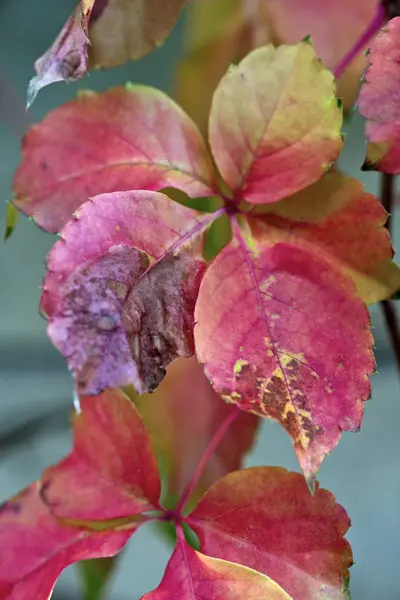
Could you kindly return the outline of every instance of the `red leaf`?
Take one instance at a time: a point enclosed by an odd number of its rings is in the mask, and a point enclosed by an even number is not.
[[[119,390],[110,390],[94,398],[88,397],[81,400],[81,413],[74,418],[74,444],[72,452],[57,465],[48,469],[43,475],[43,496],[56,516],[76,520],[87,521],[108,520],[137,515],[143,512],[159,508],[160,484],[157,463],[146,428],[140,416],[128,398]]]
[[[165,375],[165,367],[178,356],[190,356],[194,352],[193,331],[193,314],[199,286],[205,267],[203,261],[195,260],[187,250],[182,250],[207,223],[206,219],[194,211],[174,203],[165,195],[155,192],[137,191],[101,195],[83,205],[73,220],[66,226],[61,235],[62,240],[55,244],[48,258],[49,272],[44,282],[41,308],[50,319],[48,333],[53,342],[67,359],[70,369],[74,372],[77,388],[81,394],[96,394],[106,388],[132,384],[139,393],[153,390]]]
[[[194,123],[163,93],[147,87],[127,85],[101,94],[90,92],[80,93],[78,99],[52,111],[41,124],[33,126],[23,140],[23,161],[16,172],[14,183],[15,205],[26,214],[33,217],[39,226],[50,232],[58,231],[68,221],[75,209],[90,197],[100,193],[138,189],[157,190],[169,186],[178,188],[195,197],[214,195],[214,177],[212,164],[202,139]]]
[[[90,558],[98,558],[112,556],[119,552],[137,527],[137,524],[131,524],[129,528],[119,531],[92,532],[87,529],[64,525],[53,517],[40,499],[40,484],[36,483],[3,505],[0,511],[0,546],[2,550],[0,564],[0,599],[5,600],[49,600],[56,581],[63,570],[72,563]]]
[[[40,89],[50,84],[60,81],[66,81],[71,82],[81,78],[86,74],[88,63],[88,40],[86,35],[82,28],[81,19],[81,11],[78,6],[67,21],[60,33],[52,45],[35,63],[36,76],[32,78],[28,86],[27,99],[28,108],[33,102]]]
[[[369,305],[389,297],[400,288],[400,269],[392,262],[393,254],[389,233],[385,226],[387,214],[381,203],[373,196],[365,191],[361,183],[333,169],[313,185],[279,203],[256,208],[261,211],[251,222],[252,234],[257,237],[259,231],[261,236],[274,238],[277,233],[285,233],[292,240],[306,240],[314,246],[314,252],[327,253],[337,263],[337,267],[352,278],[356,284],[359,295]]]
[[[239,198],[255,204],[275,202],[315,182],[338,156],[342,146],[341,132],[342,112],[337,103],[333,76],[317,58],[314,48],[308,41],[294,46],[264,47],[252,52],[236,67],[231,67],[218,86],[214,95],[210,116],[210,145],[217,165],[223,178]]]
[[[160,458],[160,463],[166,467],[166,503],[171,508],[183,492],[209,443],[219,427],[232,409],[212,388],[196,358],[178,359],[169,366],[166,377],[154,393],[136,397],[134,401],[144,419]],[[194,495],[197,497],[219,478],[229,472],[240,468],[244,454],[251,448],[259,422],[256,416],[243,412],[234,422],[206,466]]]
[[[211,558],[193,550],[184,540],[180,540],[168,564],[163,580],[156,590],[143,596],[142,600],[203,600],[291,600],[287,594],[273,581],[263,575],[245,567],[222,560]]]
[[[367,120],[366,127],[366,136],[369,143],[364,167],[394,174],[400,174],[400,110],[399,106],[400,84],[400,16],[388,22],[373,42],[368,56],[370,64],[365,76],[358,101],[358,106],[361,114]]]
[[[363,402],[370,394],[369,374],[375,369],[368,312],[358,297],[353,282],[339,272],[333,262],[306,242],[278,236],[261,239],[245,238],[237,227],[236,238],[217,257],[207,271],[201,286],[195,312],[195,339],[198,358],[205,366],[205,373],[216,390],[228,401],[237,403],[243,409],[278,420],[293,438],[298,459],[310,485],[323,458],[339,441],[342,430],[358,430],[362,420]],[[208,310],[212,301],[213,311]]]
[[[201,550],[208,555],[239,563],[268,575],[296,600],[324,600],[329,599],[348,600],[347,584],[352,558],[351,548],[344,536],[350,525],[349,519],[344,509],[336,503],[333,495],[317,485],[314,496],[310,496],[302,476],[279,468],[262,467],[229,474],[215,484],[204,496],[195,510],[187,520],[199,536]]]

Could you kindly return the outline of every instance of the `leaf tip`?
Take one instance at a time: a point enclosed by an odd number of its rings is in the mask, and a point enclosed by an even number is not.
[[[304,37],[303,37],[302,41],[303,43],[307,43],[311,45],[313,44],[312,39],[310,34],[309,34]]]
[[[4,233],[4,240],[5,242],[10,238],[14,231],[17,225],[19,218],[19,213],[15,206],[9,201],[6,208],[6,221]]]
[[[39,92],[44,85],[37,76],[33,76],[29,82],[27,90],[26,108],[27,112],[31,106],[36,98]]]
[[[135,83],[128,81],[127,83],[126,81],[124,88],[129,92],[135,91],[137,89],[137,85]]]
[[[305,474],[305,480],[311,496],[314,496],[316,489],[316,474],[315,472],[312,472]]]
[[[361,167],[361,170],[365,172],[373,171],[376,170],[375,167],[376,166],[372,163],[367,159],[366,159]]]

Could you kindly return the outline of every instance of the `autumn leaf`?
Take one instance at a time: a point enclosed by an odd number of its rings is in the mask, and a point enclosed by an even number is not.
[[[81,560],[113,556],[119,552],[139,525],[134,523],[119,531],[92,531],[86,527],[75,527],[64,524],[55,518],[41,500],[40,483],[35,483],[0,507],[0,545],[1,549],[0,572],[0,599],[5,600],[32,598],[39,600],[49,600],[56,581],[63,570],[69,565]]]
[[[22,598],[49,599],[57,579],[65,567],[77,561],[113,557],[120,551],[141,523],[140,513],[160,508],[159,502],[160,486],[157,464],[145,426],[140,416],[128,398],[119,390],[110,390],[95,398],[81,398],[81,412],[74,417],[74,446],[72,452],[57,465],[48,469],[40,480],[0,507],[0,599],[11,600]]]
[[[33,126],[23,140],[23,161],[16,173],[13,186],[15,197],[14,204],[24,213],[34,218],[37,224],[47,231],[56,232],[68,221],[75,209],[90,197],[100,193],[138,189],[157,190],[169,186],[179,188],[191,196],[209,196],[214,194],[215,184],[212,164],[204,143],[196,127],[177,105],[161,92],[148,87],[127,85],[115,88],[101,94],[90,92],[80,93],[78,99],[52,111],[41,124]]]
[[[132,59],[136,60],[154,50],[161,45],[172,29],[186,0],[113,0],[82,0],[82,4],[77,6],[52,45],[35,63],[36,76],[30,81],[28,89],[28,106],[33,102],[40,89],[57,81],[74,81],[81,78],[92,68],[116,67]]]
[[[210,120],[210,143],[217,166],[234,193],[235,204],[255,217],[240,218],[242,230],[234,223],[235,238],[216,258],[207,272],[201,286],[195,312],[195,334],[196,352],[214,389],[226,399],[253,413],[277,419],[292,436],[299,461],[311,488],[322,459],[338,444],[342,430],[359,430],[362,421],[363,403],[371,393],[368,377],[375,369],[368,314],[362,302],[380,299],[398,287],[399,271],[389,262],[393,252],[384,226],[386,215],[379,203],[352,180],[332,171],[310,187],[305,185],[321,178],[328,161],[323,161],[324,152],[333,159],[340,146],[340,115],[333,92],[331,76],[327,77],[308,42],[292,48],[256,50],[224,78],[215,93]],[[286,70],[288,59],[298,53],[309,61],[308,84],[296,79],[302,68],[295,69],[290,80],[290,103],[282,90],[282,104],[275,100],[273,118],[268,117],[269,96],[262,91],[268,89],[274,99],[275,84]],[[271,68],[261,70],[262,59],[271,53]],[[297,115],[309,111],[303,123],[297,123]],[[314,129],[310,121],[303,136],[302,129],[308,118],[315,121]],[[363,233],[359,236],[354,226],[360,222]],[[277,201],[295,191],[297,195]],[[272,84],[265,86],[265,78],[270,78]],[[324,83],[317,94],[318,81]]]
[[[178,356],[191,356],[194,352],[193,329],[193,313],[199,287],[206,265],[192,254],[189,246],[207,225],[209,219],[184,206],[172,203],[168,197],[158,192],[136,191],[100,195],[86,203],[75,213],[75,217],[61,232],[61,240],[55,244],[48,258],[48,273],[44,281],[41,308],[49,320],[48,335],[59,350],[66,357],[79,393],[94,395],[107,388],[132,384],[140,394],[155,389],[165,375],[165,367]]]
[[[101,68],[117,66],[131,59],[138,59],[159,47],[173,27],[186,0],[97,0],[82,0],[82,5],[78,5],[53,44],[35,63],[36,76],[31,80],[28,90],[28,106],[32,103],[40,89],[57,81],[74,81],[84,76],[90,68]]]
[[[124,0],[106,0],[104,9],[100,16],[89,26],[90,50],[90,65],[97,68],[111,67],[119,65],[131,59],[138,59],[159,47],[168,35],[173,27],[186,0]]]
[[[385,226],[387,214],[381,203],[372,195],[366,191],[360,182],[332,168],[316,183],[276,204],[251,208],[251,214],[255,217],[248,222],[253,236],[273,236],[278,232],[285,235],[287,241],[306,240],[314,246],[314,252],[327,252],[337,263],[337,267],[352,278],[356,284],[359,296],[369,305],[389,297],[400,288],[400,269],[392,262],[393,254],[389,234]]]
[[[338,443],[342,430],[356,431],[360,428],[363,412],[363,403],[370,395],[369,376],[375,369],[368,312],[358,296],[353,282],[339,271],[335,264],[306,241],[287,239],[285,234],[254,239],[236,226],[234,239],[217,257],[208,269],[201,285],[195,311],[195,340],[197,356],[205,366],[205,373],[216,391],[228,401],[237,403],[244,410],[275,419],[284,426],[293,439],[298,459],[311,488],[322,460]]]
[[[336,503],[333,495],[317,485],[314,495],[310,495],[303,479],[299,474],[272,467],[259,467],[229,474],[217,482],[208,490],[187,520],[199,537],[201,551],[210,556],[241,564],[263,573],[275,581],[295,600],[324,600],[328,598],[336,600],[348,600],[349,568],[353,563],[351,548],[344,536],[351,524],[344,509]]]
[[[127,397],[119,390],[109,390],[95,398],[87,397],[80,400],[81,412],[74,417],[74,442],[72,452],[57,465],[46,470],[42,477],[42,497],[57,517],[78,521],[103,521],[138,515],[144,512],[159,509],[160,483],[157,464],[145,424]]]
[[[170,600],[175,597],[181,600],[202,600],[206,599],[233,600],[292,600],[273,580],[253,570],[240,565],[206,556],[192,549],[184,539],[180,539],[169,562],[163,579],[159,587],[154,591],[143,596],[141,600]]]
[[[27,94],[27,108],[31,105],[42,88],[53,83],[61,81],[66,81],[70,82],[78,80],[86,74],[88,66],[88,39],[82,27],[82,19],[80,7],[77,7],[65,24],[60,33],[50,48],[39,58],[35,61],[35,68],[36,74],[29,83]]]
[[[205,450],[216,432],[232,409],[212,388],[196,358],[180,359],[173,362],[167,370],[167,375],[153,394],[133,395],[134,401],[148,428],[159,457],[161,468],[166,478],[163,503],[172,509],[188,483]],[[208,462],[193,496],[197,498],[214,482],[227,473],[240,468],[244,454],[251,448],[259,422],[256,416],[243,412],[237,418]]]
[[[187,54],[179,66],[175,81],[175,96],[184,109],[196,120],[202,131],[206,130],[212,95],[219,81],[230,64],[239,62],[253,49],[271,42],[276,45],[297,43],[306,36],[311,36],[317,52],[328,68],[333,69],[353,46],[372,21],[378,4],[378,0],[337,0],[333,2],[322,2],[318,0],[233,0],[221,0],[214,2],[207,0],[197,0],[189,7],[186,29],[186,40]],[[338,82],[338,93],[344,100],[344,106],[349,109],[353,104],[358,90],[360,77],[366,65],[365,55],[361,52],[350,64]]]
[[[399,40],[400,26],[400,16],[390,21],[373,42],[368,56],[369,62],[369,67],[365,75],[364,80],[358,100],[358,107],[361,114],[366,120],[366,126],[365,130],[368,143],[367,154],[364,165],[364,169],[373,169],[387,173],[400,174],[400,113],[398,100],[400,91],[400,44]]]
[[[295,46],[265,47],[252,52],[236,67],[231,67],[220,83],[214,94],[210,116],[209,141],[216,164],[224,180],[236,195],[240,192],[240,198],[254,204],[275,202],[309,185],[319,179],[337,157],[342,147],[341,127],[342,123],[342,112],[337,103],[333,77],[317,58],[313,46],[308,42],[303,42]]]

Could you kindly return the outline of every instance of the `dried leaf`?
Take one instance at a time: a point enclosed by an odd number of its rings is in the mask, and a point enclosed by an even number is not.
[[[53,44],[35,63],[37,75],[31,80],[28,90],[28,106],[32,103],[41,88],[57,81],[74,81],[86,75],[89,68],[102,68],[120,65],[131,59],[138,59],[154,50],[162,44],[174,25],[186,0],[96,0],[82,0],[82,5],[78,5]]]
[[[51,47],[39,58],[36,60],[35,65],[36,74],[29,83],[27,94],[27,108],[31,105],[42,88],[55,82],[64,81],[70,82],[78,80],[86,74],[88,66],[88,39],[82,27],[81,18],[81,12],[78,6],[66,23]]]
[[[171,202],[166,195],[155,192],[139,191],[135,192],[118,192],[98,196],[81,207],[73,220],[62,230],[62,240],[55,244],[48,258],[48,273],[44,281],[41,308],[49,319],[48,333],[53,342],[67,359],[79,393],[94,395],[107,388],[132,384],[139,393],[154,390],[165,374],[165,367],[178,356],[190,356],[194,353],[193,330],[193,313],[199,287],[206,265],[193,257],[187,247],[207,224],[206,219],[191,209]]]

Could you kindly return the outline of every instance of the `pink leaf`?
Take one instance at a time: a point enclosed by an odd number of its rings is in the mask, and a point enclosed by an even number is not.
[[[75,209],[92,196],[102,193],[137,189],[156,190],[169,186],[177,187],[193,197],[213,195],[215,191],[213,167],[203,141],[195,125],[176,104],[163,93],[148,87],[127,85],[104,93],[82,92],[76,101],[70,102],[52,111],[41,124],[33,126],[23,140],[23,160],[15,175],[14,183],[15,205],[26,214],[33,217],[39,226],[50,232],[58,231],[68,221]]]
[[[193,550],[185,541],[180,539],[167,567],[163,580],[156,590],[143,596],[142,600],[262,600],[291,600],[287,594],[273,581],[267,577],[248,568],[222,560],[211,558]]]
[[[41,500],[40,493],[40,483],[35,483],[0,507],[0,545],[1,549],[0,572],[0,599],[5,600],[49,600],[56,581],[63,570],[72,563],[90,558],[101,558],[115,555],[120,551],[137,527],[136,523],[120,531],[111,531],[95,532],[83,527],[73,527],[63,524],[52,516]]]
[[[207,224],[207,219],[192,210],[174,203],[165,195],[155,192],[137,191],[101,195],[83,205],[73,220],[66,226],[61,235],[62,239],[53,247],[48,260],[49,272],[44,282],[42,308],[50,319],[48,333],[53,342],[67,359],[80,393],[92,395],[106,388],[132,384],[139,393],[153,390],[159,384],[165,373],[165,367],[178,356],[191,356],[194,350],[193,334],[194,306],[205,265],[185,249]]]
[[[388,22],[373,42],[368,56],[370,64],[365,76],[358,101],[359,111],[366,120],[366,136],[369,143],[364,168],[376,170],[394,174],[400,174],[400,106],[399,102],[400,94],[400,16]]]
[[[74,444],[72,452],[57,465],[48,469],[43,475],[43,496],[55,515],[62,518],[97,521],[133,516],[141,513],[159,508],[160,484],[157,463],[147,430],[140,416],[128,398],[119,390],[110,390],[94,398],[88,397],[81,399],[81,413],[74,417]]]
[[[363,403],[370,395],[369,375],[375,368],[368,312],[358,296],[353,282],[339,271],[335,264],[305,241],[292,239],[284,234],[255,239],[247,236],[236,228],[236,238],[217,257],[208,270],[201,285],[195,313],[195,342],[199,361],[205,364],[205,373],[216,391],[245,410],[278,420],[293,438],[298,459],[311,487],[317,470],[325,455],[331,451],[339,441],[342,430],[358,430],[362,421]],[[213,311],[208,310],[212,301]]]
[[[301,475],[280,468],[260,467],[229,474],[212,486],[205,494],[192,514],[187,520],[199,536],[201,550],[208,555],[242,564],[269,576],[296,600],[348,600],[348,588],[349,568],[353,563],[351,548],[344,536],[351,524],[344,509],[336,503],[333,495],[317,485],[313,497],[309,492]]]
[[[253,236],[257,237],[257,231],[261,230],[261,235],[274,238],[278,232],[283,233],[292,240],[303,239],[311,243],[317,253],[328,253],[341,271],[352,278],[356,284],[358,293],[365,303],[372,304],[389,297],[400,288],[400,270],[392,260],[393,254],[389,233],[386,227],[387,213],[378,199],[364,190],[364,186],[358,181],[339,172],[335,168],[331,170],[317,182],[296,194],[272,205],[253,207],[252,215],[256,216],[255,212],[260,211],[250,224]]]

